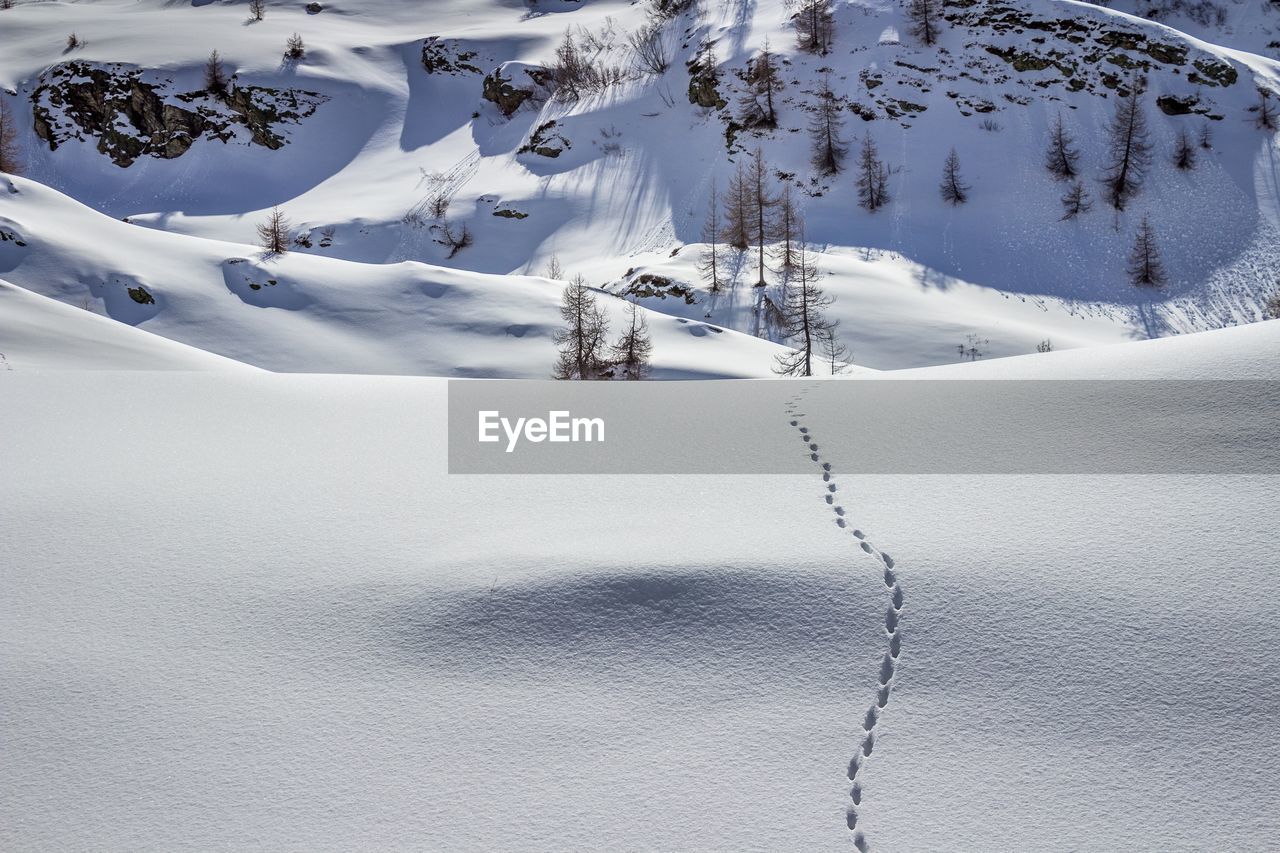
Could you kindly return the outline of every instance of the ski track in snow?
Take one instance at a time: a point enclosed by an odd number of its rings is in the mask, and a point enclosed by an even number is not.
[[[875,698],[867,709],[862,726],[863,737],[848,765],[846,777],[852,785],[850,792],[852,803],[847,810],[847,826],[853,837],[854,846],[862,853],[871,850],[865,832],[858,829],[858,809],[863,801],[862,772],[873,751],[876,740],[876,728],[888,704],[893,688],[902,646],[900,620],[904,605],[904,593],[895,571],[895,562],[889,555],[875,547],[860,529],[850,527],[844,507],[835,501],[839,491],[830,462],[823,461],[817,439],[803,423],[805,413],[798,408],[810,388],[805,388],[789,399],[786,410],[792,427],[797,429],[811,460],[820,467],[824,485],[823,496],[835,515],[835,523],[843,530],[849,530],[863,552],[876,560],[883,572],[882,580],[890,600],[885,619],[886,648],[879,670]]]

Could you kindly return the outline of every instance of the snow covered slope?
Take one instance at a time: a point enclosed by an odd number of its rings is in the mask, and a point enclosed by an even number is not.
[[[223,370],[250,369],[246,365],[157,336],[145,333],[125,325],[0,281],[0,369],[15,370],[41,369],[114,370]]]
[[[797,429],[820,448],[812,476],[656,477],[464,477],[445,474],[445,383],[418,377],[0,371],[0,648],[0,847],[7,849],[263,849],[792,850],[1267,850],[1280,827],[1272,769],[1280,759],[1280,593],[1270,532],[1280,487],[1277,476],[854,477],[820,464],[846,453],[836,382],[796,384],[796,404],[751,428],[771,453],[798,455]],[[1112,372],[1139,373],[1153,355],[1166,376],[1274,374],[1280,322],[1161,341],[1004,361],[1048,378]],[[947,369],[990,375],[997,362]]]
[[[20,125],[28,175],[115,219],[244,246],[271,206],[280,203],[306,238],[296,253],[381,265],[418,261],[474,272],[541,274],[555,255],[566,272],[623,293],[644,273],[671,277],[694,302],[644,298],[646,307],[776,339],[778,331],[762,322],[746,262],[729,297],[711,297],[694,274],[710,187],[723,187],[746,153],[761,148],[776,189],[790,183],[818,249],[844,341],[863,365],[890,369],[948,362],[969,333],[988,339],[990,355],[1029,353],[1045,337],[1065,348],[1252,322],[1280,274],[1280,194],[1275,177],[1275,134],[1256,125],[1259,88],[1280,93],[1267,4],[1223,1],[1227,23],[1196,24],[1202,4],[1182,4],[1163,19],[1188,33],[1145,19],[1150,7],[1120,3],[1115,10],[1063,0],[949,3],[936,45],[915,38],[901,4],[872,0],[834,4],[835,40],[827,56],[798,51],[789,7],[778,0],[708,2],[667,22],[662,35],[670,67],[575,100],[493,94],[499,68],[514,88],[536,89],[527,72],[550,64],[567,28],[594,44],[591,62],[635,68],[627,39],[648,21],[646,6],[620,0],[515,2],[448,0],[425,9],[389,0],[347,0],[310,15],[301,3],[268,3],[264,20],[248,23],[243,3],[21,2],[0,14],[0,84]],[[875,140],[890,169],[890,206],[871,214],[857,205],[852,164],[832,178],[812,174],[807,127],[821,78],[829,75],[844,112],[846,141]],[[1154,159],[1145,186],[1122,214],[1100,199],[1108,120],[1135,73],[1143,77]],[[467,341],[465,358],[355,353],[336,343],[322,368],[533,376],[526,354],[550,364],[546,338],[477,356],[485,341]],[[1094,209],[1075,221],[1060,222],[1062,186],[1041,165],[1048,127],[1060,113],[1076,139]],[[767,40],[781,60],[777,129],[753,131],[738,127],[743,70]],[[1151,218],[1171,279],[1164,289],[1134,288],[1126,278],[1125,260],[1141,217]],[[703,38],[715,42],[723,110],[691,103],[689,66]],[[199,93],[201,66],[217,48],[238,94],[223,104]],[[967,204],[946,206],[937,194],[943,159],[954,146],[971,193]],[[452,228],[469,227],[475,243],[451,256],[424,204],[445,196]],[[1170,157],[1179,130],[1197,136],[1207,126],[1214,137],[1192,171],[1175,170]],[[87,104],[129,96],[148,108],[106,126]],[[673,364],[674,372],[760,376],[750,356],[741,366]],[[181,339],[243,358],[247,334],[218,341]],[[284,41],[295,31],[307,41],[303,59],[283,58]],[[369,293],[368,310],[401,311],[404,303]],[[332,337],[349,341],[349,318],[329,324]],[[277,329],[262,323],[254,333],[260,349]],[[147,152],[135,155],[128,140],[146,136]],[[6,215],[20,226],[28,216],[20,204]],[[109,272],[136,275],[129,262]],[[66,49],[70,30],[84,42]],[[275,362],[299,370],[301,358]]]
[[[549,378],[557,354],[551,338],[562,322],[558,312],[562,284],[543,279],[470,273],[411,262],[378,266],[295,252],[271,258],[252,246],[162,232],[115,221],[41,185],[15,177],[12,192],[0,192],[0,232],[11,236],[0,242],[0,274],[18,285],[73,304],[87,303],[118,320],[247,363],[277,371]],[[708,378],[770,375],[778,345],[692,320],[649,313],[655,378]],[[622,300],[602,298],[602,306],[621,328]]]

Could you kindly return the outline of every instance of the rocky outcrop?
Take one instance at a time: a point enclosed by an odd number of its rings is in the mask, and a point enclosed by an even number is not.
[[[483,73],[473,61],[477,59],[478,51],[462,47],[456,39],[442,39],[433,36],[424,40],[421,55],[422,64],[427,73],[432,74],[464,75],[471,74],[479,75]]]
[[[536,66],[525,66],[521,63],[507,63],[485,76],[483,83],[482,94],[483,99],[494,103],[504,115],[509,117],[527,101],[543,95],[550,80],[550,74],[546,69]],[[525,78],[520,87],[514,84],[522,75]],[[504,69],[508,73],[504,77]]]
[[[554,119],[541,125],[532,132],[527,142],[518,149],[517,153],[530,153],[549,158],[558,158],[560,154],[572,147],[570,141],[557,130],[558,124]]]
[[[160,78],[147,79],[143,71],[116,64],[100,65],[69,61],[46,71],[32,96],[35,133],[54,150],[70,139],[97,139],[97,150],[123,168],[145,155],[169,160],[183,155],[201,137],[228,142],[236,137],[237,126],[245,129],[250,142],[275,150],[289,141],[278,126],[288,123],[297,124],[312,114],[325,99],[317,93],[233,84],[229,92],[220,98],[201,92],[170,95],[171,80]]]

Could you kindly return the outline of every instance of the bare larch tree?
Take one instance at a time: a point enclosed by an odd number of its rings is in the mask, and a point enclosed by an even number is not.
[[[0,172],[12,175],[21,175],[24,169],[19,143],[18,128],[11,109],[0,93]]]
[[[787,286],[783,308],[784,320],[783,337],[795,343],[797,351],[777,356],[776,373],[789,376],[812,376],[817,351],[830,325],[823,310],[833,302],[832,298],[825,295],[817,283],[817,265],[812,253],[807,250],[803,232],[799,235],[800,261],[796,267],[794,280]]]
[[[708,213],[703,227],[702,238],[707,247],[698,261],[698,270],[709,291],[716,294],[724,288],[726,267],[721,256],[720,242],[721,238],[721,227],[719,207],[719,196],[714,180],[710,191]]]
[[[848,148],[842,137],[844,119],[841,105],[831,87],[829,76],[824,76],[816,94],[817,102],[809,127],[813,148],[811,160],[814,170],[824,175],[833,175],[841,170]]]
[[[956,150],[953,146],[944,163],[943,177],[940,186],[940,193],[943,200],[953,205],[959,205],[965,203],[968,198],[969,185],[965,184],[960,174],[960,161]]]
[[[583,380],[600,378],[607,365],[604,356],[607,322],[596,302],[592,292],[581,275],[577,275],[564,289],[560,313],[566,324],[554,337],[554,341],[561,348],[553,378],[567,380]]]
[[[869,134],[864,137],[859,160],[857,186],[860,205],[867,210],[873,212],[885,205],[890,200],[887,189],[889,169],[879,157],[877,149]]]
[[[831,0],[801,0],[800,6],[794,17],[794,24],[799,48],[803,51],[825,56],[830,50],[834,33],[834,24],[832,15]]]
[[[1076,180],[1070,186],[1060,200],[1064,211],[1061,221],[1072,220],[1092,209],[1093,203],[1089,193],[1082,181]]]
[[[625,310],[627,326],[613,348],[614,364],[621,369],[624,380],[641,380],[647,378],[649,374],[652,345],[648,332],[647,321],[634,302],[628,302]]]
[[[1146,115],[1141,103],[1142,89],[1132,85],[1127,96],[1117,98],[1115,113],[1108,126],[1109,140],[1109,161],[1104,173],[1103,182],[1107,190],[1107,202],[1118,211],[1123,210],[1128,201],[1140,190],[1150,161],[1151,151]]]
[[[266,222],[257,226],[260,245],[265,252],[274,255],[288,253],[291,240],[291,226],[281,209],[277,206],[273,208]]]
[[[943,21],[943,15],[942,0],[907,0],[907,15],[912,27],[912,33],[926,45],[931,46],[937,41]]]
[[[1167,277],[1158,247],[1154,230],[1148,217],[1144,216],[1141,221],[1129,256],[1127,270],[1133,285],[1159,287],[1167,283]]]
[[[1056,181],[1074,179],[1078,174],[1077,163],[1081,153],[1075,146],[1074,140],[1066,126],[1062,114],[1058,112],[1049,134],[1049,144],[1046,152],[1045,165]]]

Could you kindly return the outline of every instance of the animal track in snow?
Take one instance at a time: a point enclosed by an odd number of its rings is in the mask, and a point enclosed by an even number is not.
[[[846,775],[852,785],[850,793],[852,805],[847,807],[846,822],[856,849],[862,853],[868,853],[870,846],[863,830],[858,829],[859,813],[864,794],[861,777],[866,761],[870,760],[877,738],[877,730],[889,701],[897,678],[902,647],[900,620],[905,604],[904,593],[894,571],[895,561],[886,553],[877,549],[860,528],[851,530],[862,551],[878,561],[883,571],[883,581],[890,598],[890,607],[886,610],[884,628],[887,646],[880,665],[874,700],[867,709],[862,723],[863,737],[848,765]],[[790,401],[787,411],[794,418],[790,422],[810,451],[810,459],[820,465],[826,489],[823,497],[835,514],[837,527],[847,530],[846,509],[833,501],[837,488],[831,463],[821,460],[820,449],[808,427],[800,423],[805,414],[793,409],[810,389],[805,388]]]

